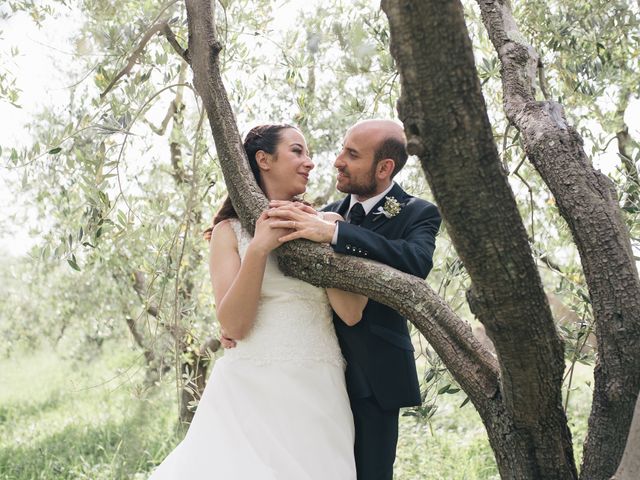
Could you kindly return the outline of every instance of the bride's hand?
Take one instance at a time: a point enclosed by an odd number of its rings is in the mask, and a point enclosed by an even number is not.
[[[280,238],[292,233],[292,229],[274,225],[277,219],[270,218],[268,211],[264,211],[256,221],[255,232],[251,245],[263,253],[267,254],[281,245]]]
[[[309,205],[302,202],[296,201],[275,200],[271,200],[269,205],[271,209],[276,209],[280,207],[294,207],[303,212],[308,214],[317,216],[322,219],[331,222],[344,221],[344,218],[338,212],[318,211]]]

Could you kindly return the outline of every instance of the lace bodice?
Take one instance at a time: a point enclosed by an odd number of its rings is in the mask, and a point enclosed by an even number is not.
[[[344,361],[340,351],[332,320],[332,313],[325,290],[294,278],[285,276],[279,269],[275,255],[271,254],[268,258],[264,275],[256,319],[253,327],[247,336],[238,342],[236,347],[225,352],[225,359],[250,359],[259,363],[277,361],[299,361],[310,360],[327,362],[344,366]],[[237,238],[240,257],[242,260],[252,236],[241,227],[237,218],[229,220]]]

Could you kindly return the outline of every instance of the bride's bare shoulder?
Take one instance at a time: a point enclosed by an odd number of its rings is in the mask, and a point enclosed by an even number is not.
[[[216,224],[213,229],[211,237],[210,245],[215,246],[228,245],[232,245],[237,247],[237,241],[235,232],[232,223],[233,219],[226,219]]]

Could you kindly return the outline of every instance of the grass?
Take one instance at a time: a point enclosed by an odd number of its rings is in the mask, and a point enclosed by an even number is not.
[[[141,378],[136,355],[120,351],[87,364],[66,361],[47,351],[0,362],[0,480],[71,479],[119,479],[146,478],[146,472],[169,452],[176,442],[172,418],[175,414],[168,389],[161,389],[157,392],[142,392],[138,387]]]
[[[142,381],[141,360],[136,353],[121,347],[116,347],[90,362],[66,360],[52,352],[42,351],[0,360],[0,480],[125,479],[146,480],[149,471],[165,457],[181,439],[176,422],[175,388],[169,375],[157,389],[141,390]],[[438,403],[438,411],[429,423],[417,422],[413,417],[401,417],[399,445],[395,471],[397,480],[431,479],[474,480],[499,478],[491,450],[478,415],[470,404],[460,408],[464,396],[461,392],[453,395],[442,395]],[[583,385],[571,393],[570,421],[578,448],[584,436],[590,394],[583,381],[575,385]],[[589,376],[588,369],[578,373],[583,380]]]

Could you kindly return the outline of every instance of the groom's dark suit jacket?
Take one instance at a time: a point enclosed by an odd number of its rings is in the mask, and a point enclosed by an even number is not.
[[[370,299],[360,322],[351,328],[334,315],[334,321],[339,341],[347,363],[346,378],[349,395],[352,399],[374,396],[381,408],[388,410],[401,407],[419,405],[421,401],[413,348],[405,319],[392,309]],[[441,222],[441,217],[435,205],[407,194],[397,183],[390,191],[369,213],[359,227],[342,221],[339,226],[337,244],[333,246],[335,252],[352,255],[375,260],[424,279],[432,268],[432,257],[435,246],[435,237]],[[384,205],[386,197],[394,197],[402,207],[395,217],[387,218],[383,214],[375,215],[378,207]],[[350,196],[342,200],[329,205],[323,210],[337,212],[345,216],[350,203]]]

